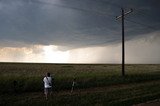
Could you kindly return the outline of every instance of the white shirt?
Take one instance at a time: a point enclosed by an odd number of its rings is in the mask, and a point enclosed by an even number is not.
[[[43,82],[44,82],[44,86],[45,88],[49,88],[53,87],[49,85],[49,83],[52,84],[52,78],[50,77],[46,77],[48,78],[44,77]],[[48,80],[47,81],[47,79],[48,79]]]

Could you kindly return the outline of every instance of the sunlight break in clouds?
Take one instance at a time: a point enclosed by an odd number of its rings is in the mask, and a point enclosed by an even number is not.
[[[57,63],[67,63],[69,58],[69,51],[59,51],[57,50],[57,46],[51,45],[47,46],[45,46],[43,47],[44,53],[44,60],[45,62],[49,62],[54,63],[52,62]]]
[[[37,62],[54,63],[67,63],[68,61],[69,55],[69,51],[61,51],[57,50],[57,46],[52,45],[48,46],[44,46],[36,45],[35,46],[23,47],[6,47],[0,48],[0,56],[1,62]]]

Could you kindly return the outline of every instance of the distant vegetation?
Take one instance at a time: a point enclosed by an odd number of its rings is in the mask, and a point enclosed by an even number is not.
[[[126,76],[124,77],[121,76],[121,65],[115,64],[44,64],[22,63],[0,63],[0,93],[1,97],[0,101],[0,105],[10,104],[21,105],[31,105],[35,104],[40,105],[46,105],[46,103],[49,105],[63,105],[67,104],[74,105],[78,104],[81,105],[122,105],[124,104],[129,105],[154,99],[160,98],[160,64],[149,64],[145,65],[131,64],[126,65]],[[42,96],[43,88],[43,84],[42,80],[46,72],[50,72],[53,76],[55,80],[55,93],[53,99],[46,102]],[[72,95],[70,95],[69,90],[71,89],[72,79],[76,78],[78,85],[78,90]],[[15,97],[15,89],[17,93]]]

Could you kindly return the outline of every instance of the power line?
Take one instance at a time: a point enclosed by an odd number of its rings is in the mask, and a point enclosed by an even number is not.
[[[126,21],[134,23],[144,27],[149,28],[147,29],[158,30],[156,28],[148,25],[137,22],[129,19],[126,19]]]
[[[52,5],[59,7],[61,7],[74,10],[81,11],[87,13],[91,13],[95,15],[106,17],[111,17],[109,16],[115,17],[115,16],[110,14],[106,14],[106,12],[95,11],[94,9],[94,11],[92,10],[93,11],[89,10],[80,8],[68,6],[59,4],[51,3],[47,3],[43,1],[38,1],[38,2]],[[157,29],[151,26],[141,23],[137,22],[127,19],[125,20],[139,25],[144,26],[144,27],[149,28],[153,30],[157,30]],[[115,3],[110,2],[112,1],[108,1],[100,0],[102,1],[97,0],[93,0],[97,2],[108,3],[108,5],[110,5],[114,6],[118,8],[121,8],[121,6]],[[135,11],[141,11],[137,9],[136,9]],[[146,14],[142,14],[141,12],[141,14],[146,16]]]
[[[114,15],[108,14],[105,12],[97,11],[93,10],[95,11],[92,10],[80,8],[68,6],[60,4],[55,3],[51,3],[44,1],[33,0],[32,2],[44,4],[51,5],[58,7],[67,8],[65,9],[70,9],[83,12],[87,13],[91,13],[98,16],[105,17],[116,17]],[[92,1],[104,3],[110,5],[115,6],[113,7],[121,8],[121,5],[119,5],[110,1],[106,1],[102,0],[101,1],[97,0],[94,0]],[[143,24],[143,23],[136,22],[128,19],[125,20],[128,21],[142,26],[146,28],[152,29],[153,30],[157,30],[157,29],[151,26]],[[140,11],[141,10],[136,9],[136,11]],[[140,13],[143,15],[145,14]]]
[[[142,17],[140,18],[146,19],[150,21],[154,21],[155,22],[156,20],[156,24],[158,22],[159,24],[160,20],[160,19],[156,17],[152,17],[154,16],[150,14],[148,14],[138,9],[133,9],[136,11],[133,13],[140,15]],[[152,18],[152,19],[151,20],[151,18]],[[153,18],[154,18],[154,19],[153,20]]]
[[[36,0],[32,2],[39,3],[48,5],[57,6],[55,7],[60,7],[73,10],[76,11],[85,12],[83,13],[91,14],[92,13],[94,15],[102,17],[106,17],[109,19],[107,20],[115,21],[110,18],[111,17],[116,17],[114,15],[108,14],[105,12],[97,11],[93,10],[95,11],[92,10],[80,8],[68,6],[60,4],[53,3],[49,3],[44,1],[39,1]],[[106,26],[105,28],[107,28]]]
[[[151,26],[141,23],[127,19],[125,20],[128,21],[142,26],[153,30],[157,30],[155,27]],[[119,5],[110,1],[106,1],[103,0],[99,1],[100,2],[105,3],[109,3],[109,4],[118,8],[122,8],[123,7]],[[154,17],[152,15],[148,14],[145,13],[140,10],[136,9],[134,9],[135,11],[133,12],[136,12],[140,15],[142,15],[146,17],[147,16],[149,16]],[[97,1],[99,0],[93,0],[95,1],[99,2]],[[158,21],[159,21],[159,20],[158,19]]]
[[[41,3],[42,4],[52,5],[57,7],[62,7],[62,8],[71,9],[71,10],[81,11],[81,12],[85,12],[85,13],[91,13],[95,15],[98,15],[98,16],[105,16],[106,17],[106,16],[109,17],[109,16],[112,16],[110,14],[108,14],[106,12],[96,11],[95,10],[94,11],[93,10],[92,11],[88,9],[78,8],[77,7],[73,7],[73,6],[66,6],[67,5],[57,4],[57,3],[49,3],[44,1],[37,1],[37,0],[32,2]],[[109,16],[108,15],[109,15]]]

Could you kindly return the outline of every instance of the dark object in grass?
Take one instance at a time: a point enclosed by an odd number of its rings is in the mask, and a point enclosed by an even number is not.
[[[78,85],[76,81],[76,78],[74,78],[72,84],[71,93],[73,93],[74,89],[77,88],[78,90]]]

